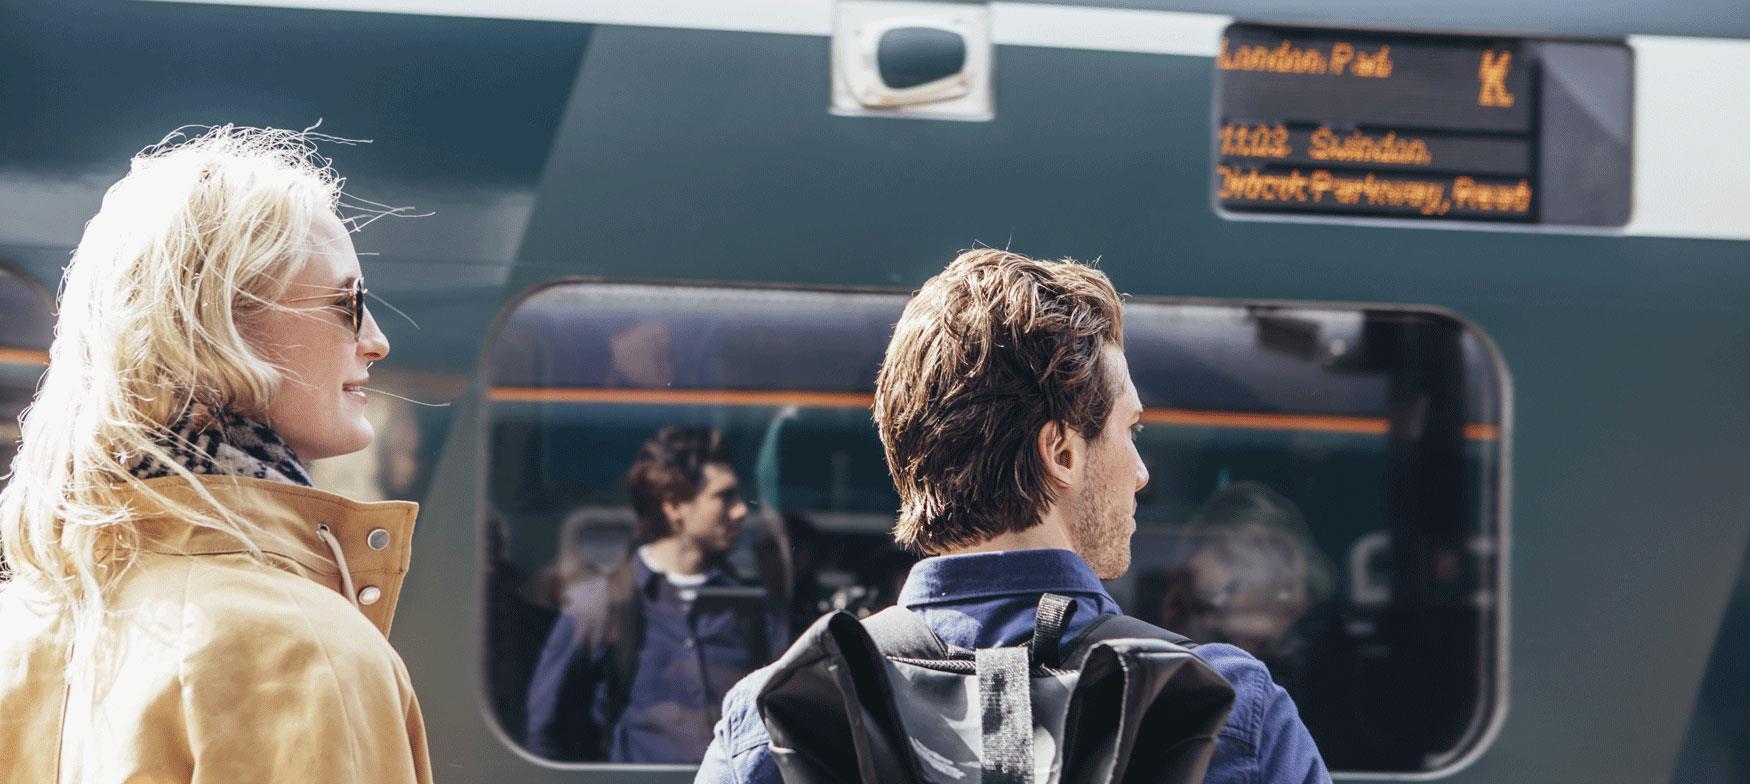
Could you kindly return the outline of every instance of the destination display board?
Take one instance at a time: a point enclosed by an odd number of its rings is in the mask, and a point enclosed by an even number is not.
[[[1539,67],[1535,42],[1509,39],[1345,31],[1235,24],[1225,32],[1216,61],[1218,75],[1214,186],[1216,201],[1227,210],[1505,221],[1536,221],[1541,207],[1539,160]]]

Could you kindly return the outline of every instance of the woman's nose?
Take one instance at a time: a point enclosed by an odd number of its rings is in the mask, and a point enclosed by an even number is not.
[[[388,339],[382,331],[368,308],[366,308],[364,314],[364,320],[361,326],[358,343],[358,349],[361,356],[371,362],[379,361],[387,357],[390,352],[390,344]]]

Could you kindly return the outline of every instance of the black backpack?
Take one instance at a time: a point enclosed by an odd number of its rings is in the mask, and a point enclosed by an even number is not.
[[[817,620],[780,659],[755,701],[770,736],[770,748],[787,784],[1194,784],[1201,781],[1235,695],[1225,680],[1192,652],[1187,639],[1139,620],[1117,615],[1100,616],[1075,642],[1061,643],[1075,603],[1061,595],[1042,596],[1034,634],[1027,645],[972,651],[946,646],[915,613],[895,606],[862,621],[840,611]]]

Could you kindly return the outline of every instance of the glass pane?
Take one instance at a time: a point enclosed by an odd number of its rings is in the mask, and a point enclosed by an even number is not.
[[[53,336],[54,320],[50,298],[46,291],[18,274],[0,268],[0,465],[10,466],[19,437],[19,416],[34,396],[37,384],[47,366],[49,346]]]
[[[46,368],[54,324],[51,300],[47,292],[22,276],[0,268],[0,466],[11,466],[20,436],[19,417],[34,396],[38,382]],[[4,570],[4,561],[0,559],[0,570]]]
[[[1126,305],[1127,356],[1147,411],[1140,446],[1153,478],[1140,497],[1131,570],[1107,587],[1127,612],[1206,642],[1233,642],[1260,656],[1292,695],[1334,770],[1411,771],[1435,768],[1473,743],[1493,703],[1503,378],[1482,338],[1449,316],[1412,310],[1133,302]],[[586,641],[583,684],[552,674],[576,625],[593,626],[584,598],[606,590],[607,575],[630,558],[636,524],[625,475],[642,443],[667,426],[708,427],[722,434],[749,513],[722,557],[743,600],[778,608],[766,628],[772,646],[828,609],[865,613],[892,603],[913,559],[888,539],[897,503],[868,411],[876,373],[903,294],[569,283],[542,290],[517,305],[491,351],[489,494],[495,543],[489,672],[492,704],[508,736],[522,740],[559,726],[588,735],[587,748],[533,749],[570,760],[697,761],[699,733],[738,671],[757,662],[727,599],[715,654],[691,658],[723,665],[666,670],[659,682],[642,669],[674,660],[648,634],[637,657]],[[670,712],[661,728],[637,714],[653,705]],[[602,682],[630,678],[622,696]]]

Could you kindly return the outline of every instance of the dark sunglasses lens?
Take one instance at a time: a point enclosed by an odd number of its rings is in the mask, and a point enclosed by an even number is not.
[[[352,306],[352,325],[356,336],[361,333],[367,291],[360,280],[355,283]]]

